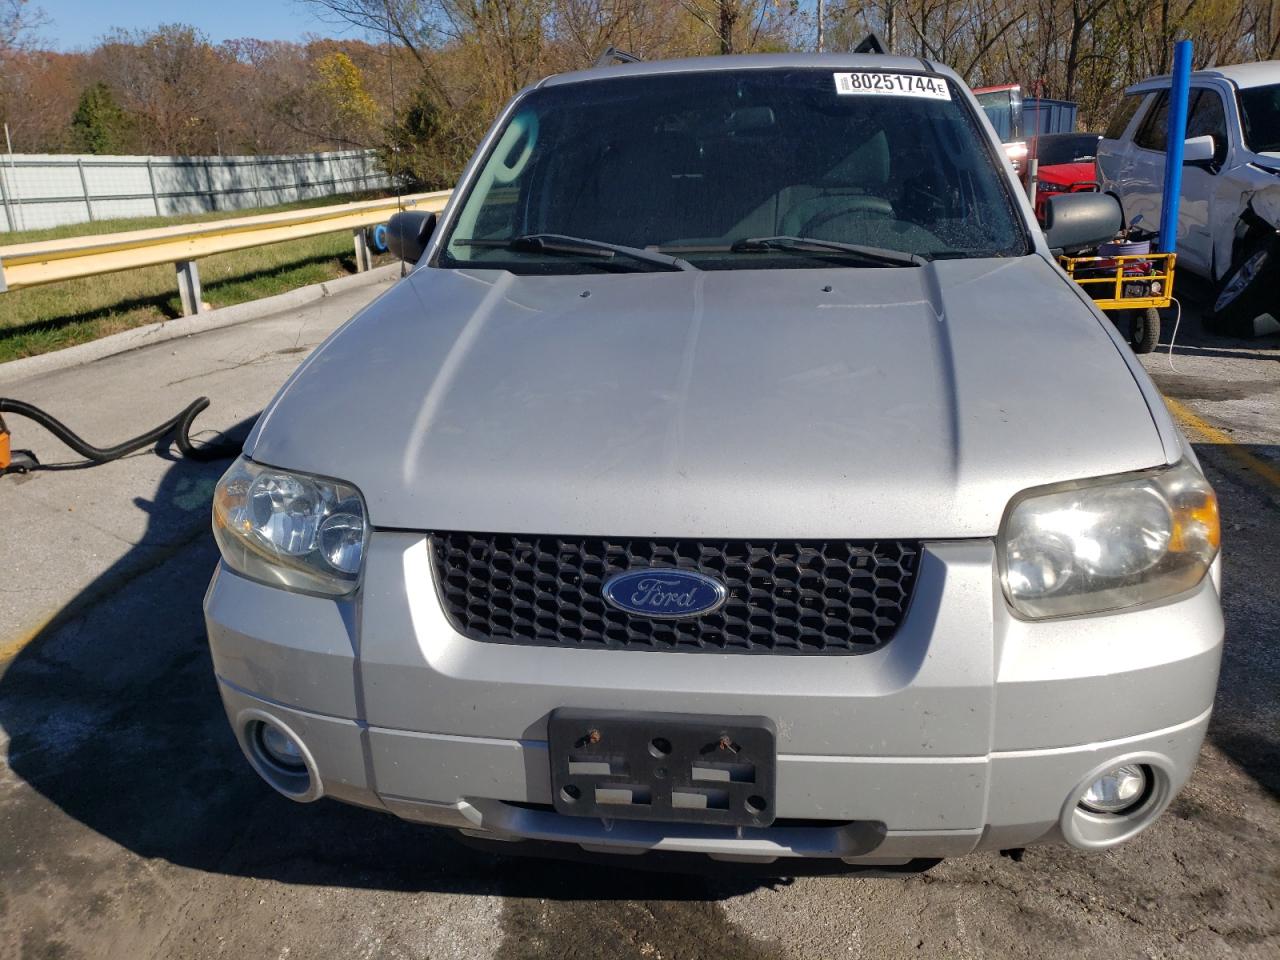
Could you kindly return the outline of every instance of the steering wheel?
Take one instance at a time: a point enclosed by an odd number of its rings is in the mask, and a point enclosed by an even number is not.
[[[892,218],[895,214],[892,206],[885,198],[870,196],[850,196],[841,198],[829,198],[832,202],[826,204],[825,208],[804,222],[800,230],[801,236],[816,236],[815,231],[839,219],[850,218],[859,220],[885,218]]]

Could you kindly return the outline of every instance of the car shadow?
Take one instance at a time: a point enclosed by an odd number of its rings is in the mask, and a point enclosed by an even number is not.
[[[145,535],[31,640],[0,674],[0,726],[8,737],[7,766],[36,792],[13,795],[5,810],[10,843],[0,842],[0,874],[10,883],[34,882],[45,868],[39,857],[74,856],[84,831],[50,825],[47,800],[73,820],[139,856],[204,871],[300,884],[512,896],[561,900],[715,901],[776,883],[749,877],[675,877],[602,866],[504,857],[458,845],[446,832],[330,801],[298,806],[271,791],[245,764],[223,713],[209,659],[200,602],[217,559],[207,520],[210,493],[225,464],[174,459],[151,501],[134,501],[151,515]],[[1223,492],[1228,548],[1226,563],[1228,641],[1211,738],[1261,784],[1280,794],[1280,724],[1275,723],[1277,682],[1265,615],[1278,580],[1274,511],[1266,513],[1262,494],[1219,467],[1221,453],[1208,446],[1199,451]],[[38,857],[20,853],[19,837],[42,836]],[[56,475],[33,481],[56,485]],[[73,550],[64,542],[44,549]]]
[[[1238,455],[1242,453],[1268,464],[1280,465],[1280,445],[1235,444],[1230,448],[1208,443],[1192,444],[1219,496],[1223,520],[1223,598],[1226,638],[1214,714],[1208,738],[1274,796],[1280,796],[1280,669],[1273,652],[1276,614],[1275,597],[1280,578],[1280,557],[1273,547],[1280,533],[1280,492]],[[1280,333],[1251,338],[1225,337],[1208,330],[1202,320],[1213,295],[1209,286],[1189,275],[1181,281],[1182,312],[1175,339],[1176,309],[1164,310],[1159,352],[1173,351],[1167,368],[1162,358],[1151,370],[1163,393],[1176,400],[1247,401],[1280,391],[1280,381],[1265,372],[1232,377],[1198,375],[1177,367],[1177,357],[1191,357],[1280,362]],[[1122,319],[1121,333],[1129,333]]]
[[[1183,345],[1180,333],[1178,341],[1172,348],[1173,357],[1211,357],[1236,360],[1252,360],[1280,362],[1280,335],[1274,337],[1276,349],[1270,351],[1254,350],[1233,346],[1211,345]],[[1169,345],[1167,334],[1162,340],[1159,348],[1160,352],[1167,352]],[[1215,344],[1238,342],[1225,338],[1215,338]]]
[[[8,738],[7,766],[37,793],[5,807],[10,843],[0,842],[0,874],[10,883],[34,882],[44,868],[34,857],[17,854],[24,836],[41,836],[40,857],[72,856],[83,831],[72,828],[50,836],[48,801],[79,823],[138,855],[204,871],[304,884],[578,900],[711,901],[776,883],[771,880],[666,876],[595,865],[505,857],[460,845],[448,832],[328,800],[302,806],[280,797],[258,778],[244,760],[226,720],[210,666],[201,603],[218,556],[208,529],[210,492],[227,463],[200,463],[175,457],[163,448],[157,452],[173,459],[153,499],[132,501],[150,514],[146,533],[30,641],[0,674],[0,727]],[[36,475],[26,482],[56,485],[57,475]],[[44,544],[43,550],[74,550],[74,544]]]
[[[1214,712],[1208,738],[1274,796],[1280,797],[1280,663],[1275,654],[1277,591],[1280,580],[1280,554],[1275,547],[1280,531],[1280,491],[1242,459],[1241,453],[1265,464],[1280,464],[1280,445],[1238,444],[1227,447],[1218,444],[1192,443],[1198,458],[1219,497],[1222,520],[1223,567],[1222,582],[1225,642]]]
[[[1179,304],[1161,311],[1161,333],[1157,350],[1166,353],[1172,345],[1173,356],[1203,356],[1258,360],[1280,360],[1280,333],[1269,333],[1254,337],[1225,336],[1210,330],[1204,320],[1213,299],[1213,292],[1207,285],[1182,279],[1179,294]],[[1121,333],[1129,334],[1128,320],[1122,319],[1120,323]]]

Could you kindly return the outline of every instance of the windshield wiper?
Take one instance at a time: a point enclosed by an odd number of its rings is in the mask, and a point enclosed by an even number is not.
[[[618,256],[677,270],[692,270],[696,269],[691,263],[680,258],[644,249],[587,238],[583,238],[551,233],[540,233],[523,235],[508,239],[461,239],[453,242],[460,245],[501,248],[513,250],[556,255],[588,256],[608,260]]]
[[[921,266],[927,263],[924,257],[911,253],[885,248],[806,237],[782,235],[739,239],[730,245],[730,252],[792,251],[806,253],[838,253],[868,263],[896,266]]]

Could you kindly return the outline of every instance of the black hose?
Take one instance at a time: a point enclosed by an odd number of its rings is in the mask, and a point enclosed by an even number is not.
[[[35,406],[18,400],[0,397],[0,414],[12,414],[30,419],[43,427],[91,464],[103,464],[116,460],[173,434],[176,445],[185,457],[204,462],[231,458],[239,454],[242,444],[228,440],[194,446],[191,440],[190,431],[196,417],[211,404],[207,397],[199,397],[175,416],[149,431],[111,447],[101,448],[91,445],[56,418]]]

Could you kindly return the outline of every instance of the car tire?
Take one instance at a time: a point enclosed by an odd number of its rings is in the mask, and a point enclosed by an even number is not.
[[[1161,331],[1161,317],[1159,311],[1152,306],[1145,309],[1129,311],[1130,317],[1130,345],[1135,353],[1142,354],[1153,352],[1158,345]]]
[[[1217,291],[1212,309],[1206,318],[1206,325],[1211,332],[1234,337],[1251,337],[1273,331],[1280,322],[1280,244],[1272,237],[1249,247],[1227,273]]]

